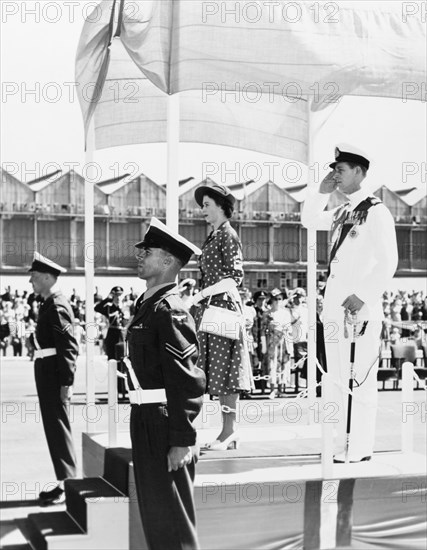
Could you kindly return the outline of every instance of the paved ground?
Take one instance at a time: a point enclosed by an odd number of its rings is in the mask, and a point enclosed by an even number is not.
[[[1,499],[0,503],[1,517],[1,547],[10,550],[23,550],[26,546],[19,528],[28,514],[39,510],[36,500],[39,491],[51,488],[54,478],[37,403],[32,363],[27,359],[2,358],[0,370],[1,408],[1,446],[0,450],[1,468]],[[87,431],[102,432],[107,430],[108,410],[106,400],[107,378],[106,368],[100,357],[97,357],[95,368],[97,400],[96,406],[89,408],[84,404],[85,368],[83,357],[78,367],[72,411],[72,424],[78,454],[81,458],[81,433]],[[258,396],[254,401],[242,401],[242,423],[261,430],[271,424],[292,426],[305,425],[310,413],[311,421],[315,420],[316,409],[309,411],[306,400],[291,401],[291,396],[281,399],[272,416],[271,402]],[[379,396],[379,409],[377,423],[377,450],[400,450],[400,433],[403,417],[400,391],[380,391]],[[426,391],[419,390],[414,393],[414,402],[406,405],[407,414],[411,413],[415,421],[414,451],[426,454]],[[129,405],[119,405],[119,431],[128,431]],[[205,424],[213,425],[210,418]]]

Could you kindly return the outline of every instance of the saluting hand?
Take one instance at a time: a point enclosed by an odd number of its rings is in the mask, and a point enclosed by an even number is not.
[[[192,462],[193,457],[192,447],[182,447],[174,446],[170,448],[167,458],[168,464],[168,471],[177,470]]]
[[[332,169],[332,171],[328,173],[324,179],[322,181],[320,185],[319,192],[322,194],[329,194],[336,190],[337,188],[337,184],[335,180],[334,179],[334,172]]]

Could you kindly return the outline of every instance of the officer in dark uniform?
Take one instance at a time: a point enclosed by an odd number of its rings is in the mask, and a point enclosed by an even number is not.
[[[65,499],[63,483],[66,478],[74,478],[77,473],[76,453],[74,448],[68,411],[71,397],[78,352],[78,344],[73,334],[73,326],[74,316],[69,302],[56,286],[58,276],[67,270],[35,251],[33,262],[29,271],[31,275],[30,279],[34,292],[42,298],[34,337],[35,353],[35,379],[44,429],[58,484],[53,490],[41,492],[39,496],[41,505],[64,503]]]
[[[135,477],[139,506],[146,539],[151,550],[191,550],[199,548],[195,524],[195,513],[193,487],[197,454],[195,449],[196,433],[192,423],[201,410],[206,382],[204,372],[196,366],[198,355],[198,346],[194,321],[179,296],[179,290],[175,282],[178,272],[189,260],[193,253],[200,254],[200,250],[178,234],[171,231],[156,218],[152,219],[143,241],[135,245],[138,264],[138,277],[146,280],[147,290],[137,301],[135,315],[128,328],[127,335],[130,361],[126,359],[129,370],[129,399],[132,405],[130,426]]]
[[[123,288],[120,286],[113,286],[108,297],[96,304],[94,308],[96,312],[100,313],[106,317],[108,322],[108,330],[105,339],[105,349],[108,359],[122,359],[123,353],[121,357],[117,357],[117,344],[123,344],[124,340],[123,331],[124,331],[123,312],[120,305],[120,298],[123,293]]]
[[[105,350],[108,360],[113,359],[118,360],[118,369],[119,373],[125,372],[122,362],[125,353],[124,348],[124,315],[121,307],[120,300],[124,289],[120,286],[114,286],[111,290],[107,298],[102,300],[94,306],[94,310],[106,317],[108,324],[108,328],[104,342]],[[117,388],[119,397],[125,395],[125,388],[123,379],[120,375],[117,380]]]

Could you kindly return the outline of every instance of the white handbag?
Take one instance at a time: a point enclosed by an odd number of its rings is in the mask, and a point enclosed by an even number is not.
[[[238,310],[240,309],[237,303],[232,299],[237,311],[230,310],[216,306],[210,304],[212,295],[210,296],[205,310],[203,314],[199,328],[199,330],[207,333],[235,340],[239,339],[242,333],[243,328],[245,325],[243,314]]]

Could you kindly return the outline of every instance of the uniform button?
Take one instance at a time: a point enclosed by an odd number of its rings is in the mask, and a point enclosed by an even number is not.
[[[332,273],[331,278],[335,278],[335,275],[333,274]]]

